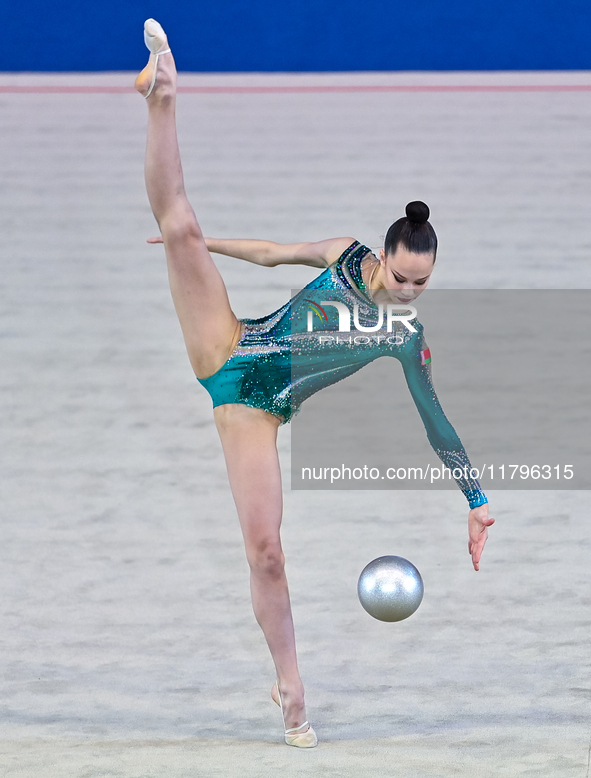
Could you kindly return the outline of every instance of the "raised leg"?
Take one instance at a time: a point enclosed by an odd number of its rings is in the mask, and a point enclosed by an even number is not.
[[[266,412],[241,405],[223,405],[216,408],[214,413],[224,452],[231,486],[245,543],[247,559],[250,567],[251,594],[255,616],[265,635],[275,666],[282,699],[285,724],[286,728],[297,727],[305,721],[304,689],[298,669],[293,622],[280,535],[282,512],[282,485],[276,443],[279,420]]]
[[[156,77],[152,91],[146,101],[149,109],[145,171],[146,187],[153,212],[160,228],[166,251],[171,291],[192,366],[197,376],[203,378],[215,373],[228,358],[239,338],[240,325],[231,308],[224,282],[207,248],[197,220],[186,195],[176,130],[176,70],[172,53],[151,54],[148,64],[136,80],[136,87],[143,95],[149,90],[156,67]]]

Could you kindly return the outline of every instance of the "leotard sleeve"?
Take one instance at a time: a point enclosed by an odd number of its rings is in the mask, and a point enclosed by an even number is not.
[[[432,447],[445,466],[450,469],[451,474],[468,501],[471,508],[477,507],[488,502],[477,480],[470,476],[471,464],[456,431],[446,417],[435,392],[431,377],[431,353],[421,335],[410,349],[406,350],[401,360],[408,387],[425,427],[428,439]],[[461,477],[454,477],[461,473]]]

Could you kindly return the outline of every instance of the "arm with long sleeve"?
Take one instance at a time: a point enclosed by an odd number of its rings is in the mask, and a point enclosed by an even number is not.
[[[445,415],[433,387],[431,376],[430,352],[423,338],[419,336],[406,351],[401,359],[408,387],[425,427],[428,439],[432,447],[445,466],[449,468],[457,484],[468,500],[471,509],[488,503],[478,481],[470,476],[471,465],[463,446],[455,430]],[[453,471],[461,473],[461,477],[456,478]]]

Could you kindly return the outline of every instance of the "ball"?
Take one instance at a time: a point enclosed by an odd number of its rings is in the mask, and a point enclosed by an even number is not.
[[[410,561],[398,556],[382,556],[372,561],[363,569],[358,582],[358,595],[362,606],[370,615],[379,620],[387,622],[396,622],[407,618],[417,610],[423,598],[424,588],[421,576],[417,568]]]

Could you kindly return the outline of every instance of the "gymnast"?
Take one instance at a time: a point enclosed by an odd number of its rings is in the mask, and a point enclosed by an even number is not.
[[[304,748],[315,747],[318,738],[306,719],[303,684],[298,669],[293,623],[280,534],[282,515],[282,484],[276,443],[278,427],[292,417],[307,396],[353,373],[377,357],[388,354],[399,360],[431,444],[446,466],[463,472],[456,481],[469,501],[468,548],[475,571],[494,519],[489,518],[487,500],[476,480],[470,477],[470,463],[459,439],[440,407],[431,382],[430,353],[416,317],[387,333],[384,312],[393,306],[406,310],[427,286],[435,263],[437,240],[425,203],[417,202],[407,205],[407,214],[389,228],[379,260],[368,248],[349,237],[286,245],[268,241],[205,239],[185,193],[175,120],[176,70],[165,32],[152,18],[145,23],[144,38],[151,53],[146,68],[136,77],[135,88],[147,99],[148,121],[145,172],[147,192],[165,247],[172,296],[194,373],[213,398],[215,422],[219,433],[245,545],[250,574],[253,609],[273,657],[277,680],[270,695],[282,709],[286,744]],[[209,251],[264,265],[303,264],[323,270],[318,277],[277,311],[261,319],[238,320],[230,306],[224,283]],[[324,334],[339,330],[339,304],[356,311],[358,325],[369,334],[355,343],[332,349],[309,335],[308,311],[319,305],[325,315]],[[335,304],[321,306],[329,297]],[[297,365],[297,381],[291,369]]]

